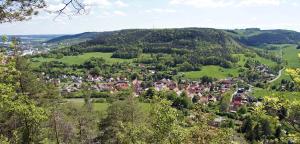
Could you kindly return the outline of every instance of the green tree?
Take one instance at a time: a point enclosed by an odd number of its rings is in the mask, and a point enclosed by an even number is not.
[[[178,114],[177,110],[171,107],[171,102],[163,99],[162,99],[160,100],[159,100],[152,105],[154,105],[151,112],[151,128],[153,132],[150,143],[182,143],[184,139],[186,136],[187,132],[184,128],[179,125],[181,125],[181,121]]]
[[[107,113],[107,117],[100,122],[99,126],[100,134],[97,140],[101,142],[102,143],[138,143],[145,142],[148,134],[146,124],[146,117],[144,113],[143,113],[136,100],[133,99],[133,97],[129,97],[124,101],[117,101],[112,104],[108,109]]]

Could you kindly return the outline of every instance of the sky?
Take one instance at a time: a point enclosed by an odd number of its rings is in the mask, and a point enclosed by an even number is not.
[[[60,16],[56,18],[57,14],[53,13],[49,13],[57,10],[63,7],[62,0],[47,0],[48,5],[44,10],[40,10],[39,16],[35,16],[29,21],[9,23],[0,24],[0,35],[7,34],[7,35],[18,34],[73,34],[85,32],[95,32],[118,30],[122,29],[143,28],[172,28],[195,27],[205,27],[223,29],[260,28],[263,29],[286,29],[300,31],[300,20],[299,16],[300,0],[82,0],[86,7],[87,11],[85,14],[72,16],[73,17]]]

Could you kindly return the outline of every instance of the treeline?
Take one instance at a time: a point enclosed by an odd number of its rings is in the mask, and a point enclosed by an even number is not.
[[[278,63],[278,64],[282,63],[282,58],[273,53],[266,50],[255,50],[255,51],[257,54],[258,55],[261,57],[272,60],[273,61]]]

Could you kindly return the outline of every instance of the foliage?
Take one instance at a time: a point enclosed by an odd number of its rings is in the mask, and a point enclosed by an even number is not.
[[[46,5],[45,1],[43,0],[34,0],[36,1],[28,0],[17,1],[11,0],[6,0],[1,2],[1,6],[0,11],[1,14],[0,19],[0,23],[11,22],[27,20],[31,18],[31,16],[36,15],[38,14],[38,10],[45,7]]]

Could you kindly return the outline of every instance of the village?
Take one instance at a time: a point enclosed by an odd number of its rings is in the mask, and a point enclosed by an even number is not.
[[[238,87],[236,83],[242,79],[236,78],[228,78],[210,82],[193,81],[183,80],[179,82],[165,78],[158,81],[152,82],[150,87],[145,85],[141,80],[136,79],[131,81],[126,78],[119,78],[121,77],[113,78],[105,78],[101,76],[96,76],[88,75],[86,78],[78,76],[70,76],[64,75],[57,79],[50,79],[49,81],[53,82],[56,86],[60,87],[62,93],[71,93],[75,92],[80,91],[85,83],[90,83],[88,90],[99,92],[104,92],[115,93],[123,90],[132,89],[134,96],[138,97],[141,95],[151,87],[158,91],[174,91],[178,96],[182,93],[185,92],[190,99],[196,98],[198,103],[207,104],[216,102],[221,100],[225,93],[233,91],[232,98],[230,106],[230,112],[236,112],[237,109],[243,105],[245,105],[248,103],[252,103],[258,101],[253,97],[251,95],[251,88],[246,90],[246,88],[242,87]],[[59,79],[67,79],[72,82],[64,83]]]

